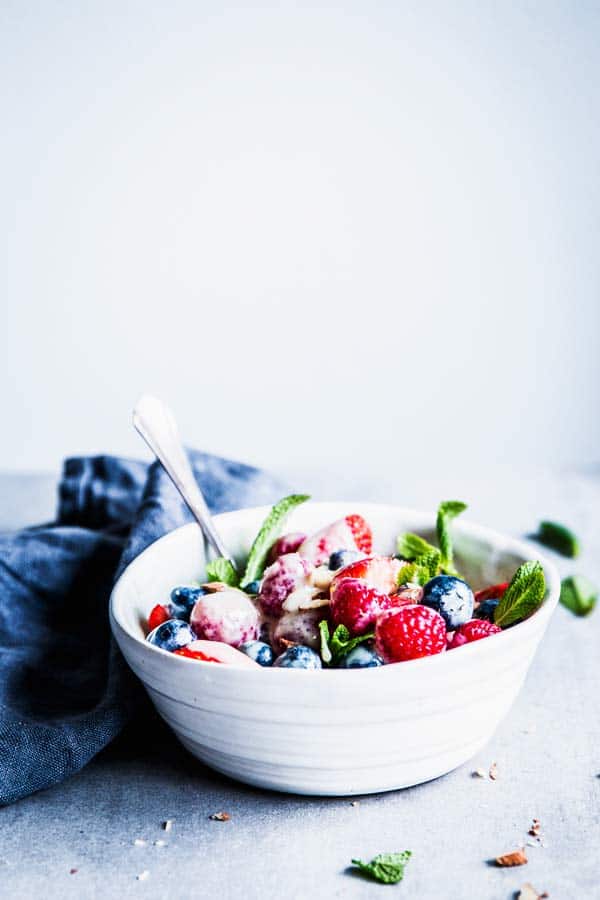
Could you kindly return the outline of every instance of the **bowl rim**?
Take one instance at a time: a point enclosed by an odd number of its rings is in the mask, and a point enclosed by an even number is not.
[[[332,678],[347,680],[360,674],[370,677],[391,677],[392,672],[407,671],[407,665],[412,672],[418,667],[440,665],[448,658],[448,651],[421,658],[364,669],[326,669],[307,670],[267,667],[239,667],[231,665],[217,665],[213,663],[179,656],[151,644],[130,628],[120,615],[122,582],[139,566],[146,562],[146,558],[157,552],[157,546],[177,541],[182,531],[199,531],[197,522],[190,522],[167,532],[150,543],[125,568],[113,586],[109,600],[109,617],[113,636],[119,631],[147,654],[159,655],[170,659],[170,664],[207,668],[218,678],[217,671],[224,673],[241,673],[247,678],[274,677],[264,674],[274,670],[280,673],[279,678],[326,677],[330,685]],[[546,582],[546,597],[538,610],[525,620],[491,636],[498,648],[503,639],[507,648],[510,641],[525,640],[539,629],[544,630],[558,603],[560,591],[560,577],[555,564],[530,541],[513,537],[466,519],[454,523],[455,532],[482,539],[491,544],[501,544],[503,549],[525,558],[536,559],[543,565]],[[431,521],[430,528],[435,526],[435,513],[404,506],[366,501],[308,501],[304,506],[321,507],[335,507],[339,510],[372,508],[392,512],[396,515]],[[450,656],[458,662],[477,658],[477,654],[486,653],[487,641],[475,641],[455,649],[463,652]],[[215,521],[246,515],[267,515],[271,504],[228,511],[214,515]]]

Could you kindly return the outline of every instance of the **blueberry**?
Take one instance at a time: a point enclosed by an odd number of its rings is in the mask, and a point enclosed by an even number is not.
[[[193,608],[199,597],[203,595],[205,591],[200,587],[184,586],[180,586],[173,589],[170,596],[170,603],[171,613],[174,618],[188,622]]]
[[[462,580],[453,576],[439,575],[430,580],[424,587],[422,603],[438,612],[445,619],[447,631],[451,631],[470,620],[473,614],[474,598],[471,588]]]
[[[329,558],[329,568],[331,571],[335,571],[346,566],[355,561],[362,558],[365,556],[357,551],[342,549],[333,552]]]
[[[499,599],[487,599],[481,603],[473,615],[473,618],[485,620],[493,623],[495,611],[499,603]]]
[[[260,587],[261,583],[258,579],[245,585],[243,589],[247,594],[254,595],[258,595],[260,591]]]
[[[357,646],[339,660],[338,667],[347,669],[354,668],[378,667],[384,664],[383,659],[377,654],[375,650],[363,644]]]
[[[318,669],[322,668],[322,663],[319,655],[312,649],[304,645],[295,645],[290,647],[275,660],[274,667],[281,667],[305,669]]]
[[[172,652],[186,646],[193,641],[196,640],[196,636],[189,624],[179,619],[173,618],[156,627],[147,637],[147,641],[160,648]]]
[[[273,665],[274,655],[272,648],[267,643],[258,640],[245,643],[239,647],[240,650],[260,665],[265,667],[269,667]]]

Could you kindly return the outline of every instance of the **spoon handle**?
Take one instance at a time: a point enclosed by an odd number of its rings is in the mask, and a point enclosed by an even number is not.
[[[175,418],[170,409],[158,399],[150,395],[142,395],[135,407],[133,413],[133,423],[135,428],[154,453],[171,479],[200,526],[205,537],[218,556],[228,558],[235,567],[235,563],[216,530],[205,500],[194,475],[186,452],[181,442]]]

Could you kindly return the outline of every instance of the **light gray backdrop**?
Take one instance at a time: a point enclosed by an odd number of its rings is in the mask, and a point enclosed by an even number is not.
[[[395,469],[404,477],[487,459],[546,464],[593,461],[599,444],[598,392],[600,149],[600,3],[468,3],[226,4],[213,2],[4,2],[0,13],[2,306],[0,328],[0,386],[3,415],[0,467],[53,468],[66,453],[99,451],[142,452],[129,426],[129,411],[138,393],[149,388],[173,403],[188,442],[272,466],[365,470]]]

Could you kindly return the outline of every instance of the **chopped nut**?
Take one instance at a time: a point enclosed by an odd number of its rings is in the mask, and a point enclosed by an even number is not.
[[[156,840],[153,842],[154,846],[158,847],[162,847],[166,846],[166,842],[164,840],[160,839],[158,840]]]
[[[471,773],[471,777],[476,777],[484,779],[486,778],[486,774],[484,769],[483,768],[479,768],[475,770]]]
[[[150,874],[148,870],[145,870],[136,876],[136,880],[140,881],[144,881],[148,879]]]
[[[528,863],[524,848],[522,848],[500,856],[495,859],[496,866],[504,867],[519,866]]]
[[[517,900],[543,900],[549,896],[546,892],[539,894],[538,893],[531,883],[524,883],[517,895]]]
[[[162,824],[162,829],[166,831],[170,831],[172,828],[174,820],[165,820]]]
[[[232,817],[226,812],[217,812],[219,813],[214,813],[209,816],[210,821],[211,820],[224,822],[222,821],[229,821]]]
[[[531,836],[539,837],[541,833],[541,824],[539,819],[534,818],[531,826],[528,832]]]
[[[491,780],[497,780],[498,776],[498,770],[497,763],[493,762],[489,770],[489,776]]]
[[[143,847],[147,845],[147,841],[146,840],[138,838],[134,840],[134,846],[141,847]]]

